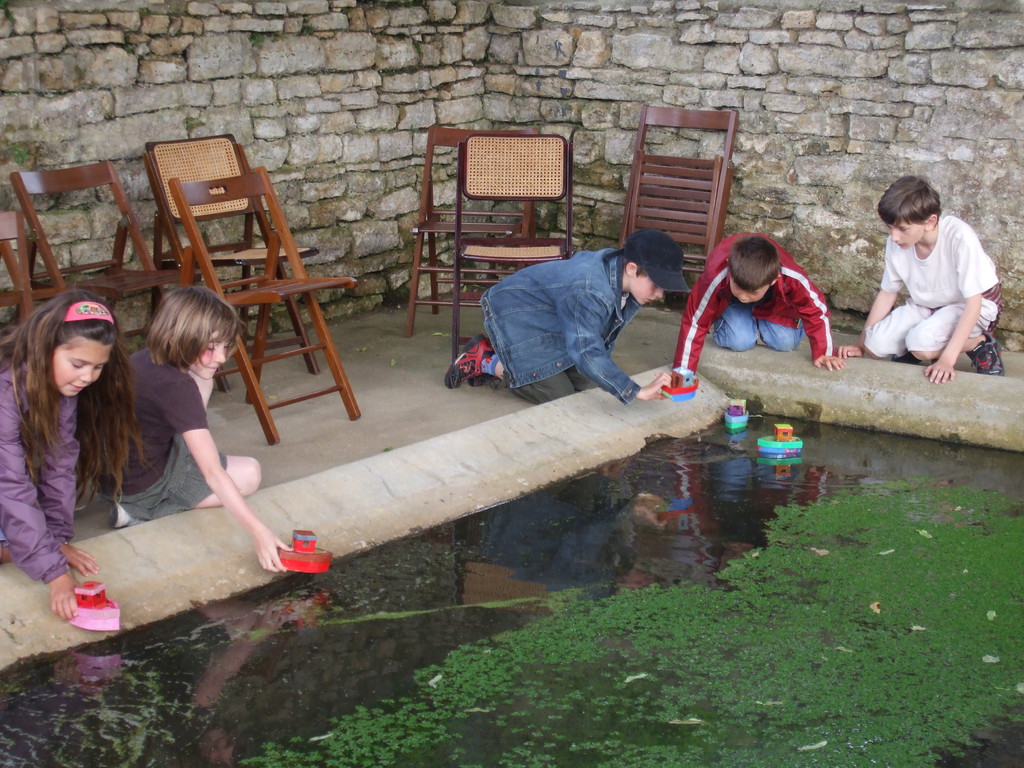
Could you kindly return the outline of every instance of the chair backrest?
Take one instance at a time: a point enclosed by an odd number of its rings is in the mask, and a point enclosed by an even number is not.
[[[551,244],[559,240],[565,256],[571,255],[573,222],[572,211],[572,146],[563,136],[551,134],[512,136],[473,134],[459,144],[456,240],[468,241],[460,235],[463,200],[516,201],[563,201],[565,211],[564,237],[559,238],[520,235],[512,245],[525,248],[530,242]]]
[[[722,239],[732,177],[731,159],[738,121],[738,112],[726,110],[692,110],[644,105],[641,111],[620,236],[620,246],[631,232],[640,228],[661,229],[684,247],[688,271],[700,271],[710,251]],[[721,150],[712,157],[704,158],[658,154],[648,151],[648,135],[651,128],[675,129],[682,131],[721,132]]]
[[[28,267],[32,281],[45,280],[50,285],[64,289],[63,275],[101,270],[109,274],[124,270],[126,245],[130,241],[136,257],[144,270],[155,270],[151,256],[117,173],[111,161],[101,162],[61,169],[26,172],[15,172],[10,175],[12,185],[27,222],[29,248]],[[119,214],[111,256],[105,259],[94,259],[91,251],[88,260],[61,268],[53,251],[33,199],[42,196],[57,196],[70,193],[105,190],[112,198]],[[45,273],[36,274],[35,261],[37,255],[42,259]]]
[[[16,306],[18,310],[18,320],[24,320],[32,312],[32,295],[29,285],[27,262],[28,248],[23,215],[17,211],[0,212],[0,256],[7,271],[11,286],[9,290],[0,290],[0,307]]]
[[[181,218],[177,204],[170,193],[170,180],[176,178],[184,182],[203,181],[240,175],[251,171],[243,149],[230,133],[205,138],[147,142],[143,156],[144,163],[156,203],[153,253],[158,260],[166,257],[162,242],[166,237],[170,254],[178,265],[184,269],[186,262],[191,263],[191,256],[181,241],[176,224]],[[218,203],[196,207],[192,212],[199,221],[240,215],[244,216],[239,238],[207,245],[211,252],[234,252],[252,247],[254,210],[247,200],[236,200],[229,203]]]
[[[251,171],[228,177],[183,183],[177,178],[170,179],[169,184],[172,199],[181,215],[181,221],[204,282],[212,289],[222,294],[234,288],[253,285],[261,280],[270,280],[279,275],[278,266],[283,263],[286,267],[285,273],[296,279],[306,279],[307,274],[266,169],[259,167]],[[264,242],[265,260],[259,275],[227,281],[221,279],[212,258],[212,251],[205,238],[195,211],[218,206],[232,206],[242,203],[265,219]]]
[[[453,161],[457,158],[457,147],[471,135],[517,136],[536,135],[540,132],[535,128],[480,130],[448,127],[433,125],[428,130],[421,188],[420,215],[421,221],[428,221],[441,216],[452,216],[453,210],[452,206],[441,204],[437,198],[435,166],[444,153],[437,150],[450,149]],[[531,201],[526,201],[523,211],[523,220],[527,227],[524,234],[533,235],[534,214]]]

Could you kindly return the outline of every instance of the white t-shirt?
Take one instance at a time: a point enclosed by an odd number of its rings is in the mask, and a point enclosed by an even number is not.
[[[886,243],[885,256],[885,268],[881,282],[881,290],[896,293],[905,287],[915,304],[933,309],[963,302],[969,297],[988,291],[999,282],[993,262],[984,250],[975,232],[968,224],[953,216],[944,216],[939,221],[937,242],[927,258],[921,260],[916,256],[915,247],[901,248],[889,237]]]

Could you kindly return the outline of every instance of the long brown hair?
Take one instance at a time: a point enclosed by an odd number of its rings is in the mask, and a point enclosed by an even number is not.
[[[98,379],[77,395],[77,437],[80,447],[77,469],[79,497],[88,489],[94,494],[101,475],[109,475],[114,481],[116,495],[120,488],[131,442],[140,443],[134,405],[135,397],[130,364],[117,324],[104,319],[64,320],[69,306],[82,301],[104,302],[85,290],[68,290],[51,299],[22,323],[4,328],[0,335],[0,369],[10,368],[14,398],[21,415],[21,437],[25,452],[27,473],[35,484],[48,453],[61,449],[58,426],[61,396],[54,381],[53,358],[55,349],[77,338],[83,338],[110,347],[110,356]]]

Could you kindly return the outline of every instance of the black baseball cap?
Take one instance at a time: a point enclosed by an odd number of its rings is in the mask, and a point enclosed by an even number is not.
[[[637,263],[651,279],[657,287],[665,291],[687,292],[689,288],[683,276],[683,253],[679,245],[666,233],[653,229],[638,229],[629,235],[624,243],[623,252],[625,261]]]

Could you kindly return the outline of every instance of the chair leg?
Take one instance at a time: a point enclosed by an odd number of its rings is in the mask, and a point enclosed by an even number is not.
[[[421,261],[424,236],[422,232],[417,232],[414,241],[413,259],[411,271],[410,291],[404,335],[409,338],[414,334],[415,316],[418,300]]]
[[[453,364],[459,353],[460,320],[461,298],[461,265],[457,250],[453,257],[453,286],[451,307],[452,317],[451,327],[452,329],[452,351],[451,358]]]
[[[335,384],[338,388],[349,418],[353,421],[359,419],[361,415],[356,399],[337,351],[334,341],[315,296],[307,292],[304,297],[319,343],[323,345],[324,356],[331,371]]]
[[[301,346],[306,347],[310,346],[308,330],[302,320],[297,301],[294,296],[288,296],[285,302],[288,313],[291,320],[293,331],[300,340]],[[320,370],[319,365],[314,352],[310,351],[304,355],[307,369],[310,374],[318,374]]]
[[[250,357],[246,349],[244,337],[239,336],[234,354],[239,371],[247,392],[247,399],[253,406],[268,443],[274,445],[280,442],[280,436],[270,412],[270,409]]]
[[[437,254],[436,233],[432,232],[428,234],[428,252],[429,264],[432,269],[430,273],[430,298],[433,303],[431,307],[432,314],[439,314],[440,308],[437,303],[439,299],[439,290],[438,275],[436,271],[438,264]]]

